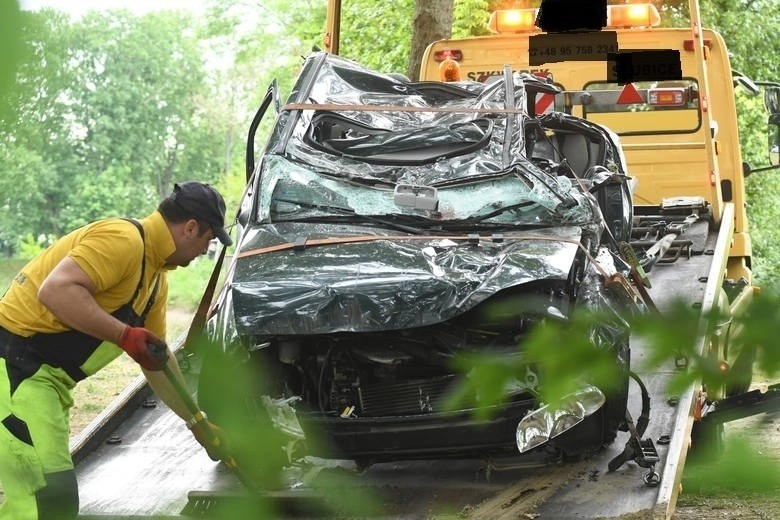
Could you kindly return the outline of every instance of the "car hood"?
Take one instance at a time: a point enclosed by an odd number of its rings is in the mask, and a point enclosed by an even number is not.
[[[500,290],[540,280],[565,280],[573,263],[582,231],[578,226],[565,226],[497,235],[420,236],[349,226],[321,226],[288,224],[261,226],[246,233],[231,269],[225,296],[232,300],[233,321],[239,334],[284,335],[333,333],[342,331],[365,332],[407,328],[436,324],[467,311]]]

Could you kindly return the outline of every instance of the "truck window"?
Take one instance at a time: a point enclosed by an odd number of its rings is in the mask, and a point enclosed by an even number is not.
[[[583,102],[583,111],[584,117],[596,123],[607,126],[620,135],[641,135],[697,132],[701,125],[697,81],[685,78],[679,81],[653,82],[638,82],[627,85],[605,82],[588,82],[583,89],[590,95],[588,102]]]

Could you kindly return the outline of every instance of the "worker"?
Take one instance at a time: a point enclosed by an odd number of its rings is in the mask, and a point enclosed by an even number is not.
[[[192,181],[178,184],[150,215],[140,220],[113,218],[95,221],[64,236],[23,267],[0,300],[0,482],[6,499],[0,507],[0,520],[73,519],[78,515],[78,489],[69,448],[69,410],[73,403],[71,392],[78,381],[92,375],[124,351],[138,363],[156,395],[181,417],[213,460],[225,459],[227,443],[223,432],[203,415],[194,418],[165,375],[165,364],[176,377],[182,377],[175,356],[163,345],[166,332],[167,270],[185,266],[206,252],[213,237],[227,247],[232,242],[224,227],[225,203],[218,191],[208,184]]]

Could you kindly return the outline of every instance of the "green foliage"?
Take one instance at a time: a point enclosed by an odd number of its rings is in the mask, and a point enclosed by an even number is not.
[[[775,0],[754,0],[747,2],[743,0],[712,0],[699,2],[704,26],[714,27],[722,34],[729,48],[733,68],[742,72],[755,79],[780,79],[780,63],[774,58],[780,54],[780,40],[777,36],[777,28],[780,23],[780,7]]]
[[[243,358],[226,355],[208,355],[220,346],[209,345],[207,339],[200,337],[198,351],[206,353],[201,365],[198,393],[199,404],[220,427],[229,434],[231,453],[237,462],[243,480],[252,489],[293,489],[303,487],[306,508],[316,516],[339,518],[374,518],[381,513],[380,502],[369,486],[360,485],[361,475],[337,467],[329,468],[316,462],[304,460],[291,461],[290,454],[296,450],[291,445],[302,441],[303,433],[296,419],[287,420],[282,416],[285,432],[269,419],[281,417],[271,402],[261,398],[248,400],[246,396],[260,396],[265,393],[264,385],[273,378],[263,374],[265,369],[259,360],[248,364]],[[216,518],[281,518],[285,516],[280,509],[284,504],[274,500],[235,500],[209,509],[209,516]],[[305,438],[305,444],[317,443],[316,436],[307,431]]]
[[[55,11],[23,12],[22,45],[30,59],[22,61],[17,72],[17,88],[12,92],[17,119],[0,130],[0,166],[5,171],[0,186],[7,197],[0,206],[1,241],[12,243],[27,233],[60,235],[93,219],[115,215],[142,216],[151,211],[177,180],[194,179],[214,182],[218,177],[222,156],[222,138],[207,121],[210,114],[198,101],[209,97],[201,52],[191,16],[169,12],[136,17],[127,12],[92,12],[76,22]]]
[[[221,179],[215,186],[224,196],[226,203],[226,225],[229,226],[233,223],[240,207],[240,199],[244,192],[246,185],[245,171],[236,169],[230,172]],[[230,234],[230,229],[227,230]]]
[[[93,167],[77,176],[77,190],[94,183],[102,173],[111,174],[124,167],[124,178],[133,178],[135,182],[128,185],[130,196],[140,206],[142,201],[167,195],[175,181],[193,177],[205,181],[215,179],[219,166],[219,143],[209,136],[209,127],[198,123],[204,118],[196,100],[209,94],[203,90],[205,74],[191,15],[173,12],[155,13],[135,18],[126,11],[104,13],[92,12],[75,25],[74,32],[79,45],[74,66],[80,84],[88,87],[79,93],[80,104],[73,107],[74,115],[81,125],[85,137],[77,142],[78,153]]]
[[[471,36],[477,36],[489,34],[487,24],[489,17],[489,2],[486,0],[456,0],[454,6],[454,17],[452,33],[452,38],[461,38]]]
[[[29,233],[19,241],[19,258],[26,260],[32,259],[40,254],[46,248],[53,243],[55,237],[40,235],[35,237]]]
[[[0,169],[3,173],[0,177],[0,193],[4,194],[0,201],[0,241],[3,245],[7,255],[14,254],[18,237],[33,234],[37,235],[47,228],[46,223],[48,216],[44,194],[45,162],[41,156],[24,147],[9,144],[8,146],[0,146]]]
[[[505,402],[509,391],[530,374],[537,374],[540,383],[538,396],[540,401],[554,406],[564,397],[588,384],[594,384],[607,394],[617,390],[622,377],[612,349],[598,346],[594,340],[594,331],[613,317],[605,315],[585,312],[575,314],[570,322],[544,320],[524,339],[520,355],[511,357],[486,354],[469,354],[457,356],[453,367],[467,375],[464,384],[460,385],[448,399],[447,409],[456,409],[464,404],[474,407],[479,418],[484,419],[490,416],[492,406]]]
[[[198,258],[185,268],[178,268],[170,272],[168,276],[169,290],[168,306],[171,308],[180,308],[195,311],[199,304],[215,266],[215,261],[207,256],[203,256]]]
[[[780,229],[776,224],[780,216],[780,209],[775,202],[780,195],[780,169],[754,173],[747,178],[745,184],[747,203],[747,210],[753,247],[754,272],[757,285],[770,287],[775,286],[780,275],[780,251],[777,246],[780,241]],[[738,88],[736,100],[739,117],[739,127],[743,161],[754,167],[768,166],[767,115],[762,96],[751,96],[745,93],[744,89]]]
[[[468,375],[467,381],[452,398],[452,403],[466,402],[472,394],[480,397],[471,404],[487,408],[503,401],[507,390],[520,374],[526,374],[526,366],[533,366],[543,384],[539,388],[541,402],[554,403],[588,383],[594,384],[608,393],[620,379],[613,356],[608,348],[598,346],[593,340],[593,331],[608,318],[597,313],[579,313],[567,322],[547,320],[541,323],[523,340],[522,355],[511,359],[487,355],[464,356],[456,360],[456,367]],[[652,370],[681,359],[687,360],[687,370],[676,370],[667,389],[670,395],[677,395],[700,380],[716,387],[723,387],[737,376],[718,370],[719,354],[707,351],[701,338],[714,324],[726,321],[716,312],[702,316],[701,312],[682,301],[676,301],[663,314],[647,313],[630,318],[631,342],[646,342],[648,354],[631,366],[634,371]],[[775,346],[776,324],[780,319],[780,294],[765,291],[750,302],[745,314],[733,318],[732,329],[741,331],[730,346],[729,361],[746,348],[756,349],[756,369],[772,377],[780,373],[780,352]],[[484,408],[479,414],[490,413]]]
[[[19,63],[23,56],[23,47],[21,43],[21,16],[18,0],[11,0],[0,3],[0,49],[3,49],[3,58],[0,62],[0,122],[13,117],[14,106],[9,104],[10,92],[14,88],[16,72]]]
[[[722,456],[715,461],[708,461],[694,462],[686,467],[686,471],[684,487],[689,487],[700,490],[700,494],[707,495],[715,495],[724,491],[763,492],[776,492],[780,487],[780,467],[775,460],[770,459],[762,454],[764,447],[752,445],[746,438],[737,437],[729,442]],[[772,427],[769,423],[764,427]]]
[[[475,415],[480,419],[487,419],[492,412],[491,407],[506,401],[507,397],[507,392],[517,378],[517,374],[525,374],[526,362],[514,357],[509,363],[506,359],[484,354],[470,354],[457,357],[454,362],[454,367],[466,375],[465,383],[459,385],[447,399],[444,407],[450,411],[472,406],[475,410]]]
[[[747,313],[737,319],[736,326],[742,328],[736,347],[739,350],[750,348],[756,349],[757,357],[757,369],[771,377],[780,374],[780,351],[777,347],[777,325],[780,321],[780,293],[776,290],[764,290],[753,299]]]
[[[384,3],[369,0],[354,0],[344,4],[341,29],[341,43],[340,54],[355,60],[368,67],[383,72],[407,71],[411,42],[410,22],[414,12],[414,0],[399,0],[393,3],[393,9],[389,10]]]

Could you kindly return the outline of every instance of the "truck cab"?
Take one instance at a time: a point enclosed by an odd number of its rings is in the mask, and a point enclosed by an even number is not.
[[[608,127],[620,136],[631,175],[637,180],[633,200],[638,207],[659,205],[666,199],[686,196],[703,200],[711,209],[715,223],[720,221],[725,203],[734,205],[734,231],[728,259],[728,278],[752,281],[751,264],[752,251],[746,213],[744,178],[731,69],[726,44],[719,34],[694,23],[692,28],[660,28],[660,15],[653,4],[607,5],[607,23],[602,32],[572,35],[552,35],[544,33],[534,24],[539,14],[538,9],[503,10],[492,13],[489,25],[494,34],[481,37],[436,41],[428,47],[423,58],[421,80],[440,80],[439,69],[448,53],[457,61],[463,80],[487,81],[508,64],[517,72],[528,72],[544,78],[561,89],[558,95],[538,94],[534,106],[539,112],[560,111],[576,115]],[[675,63],[657,59],[644,63],[634,60],[636,78],[648,78],[628,83],[615,80],[616,56],[631,52],[635,57],[652,50],[674,51],[671,55],[679,57],[680,77],[673,77],[667,72]]]

